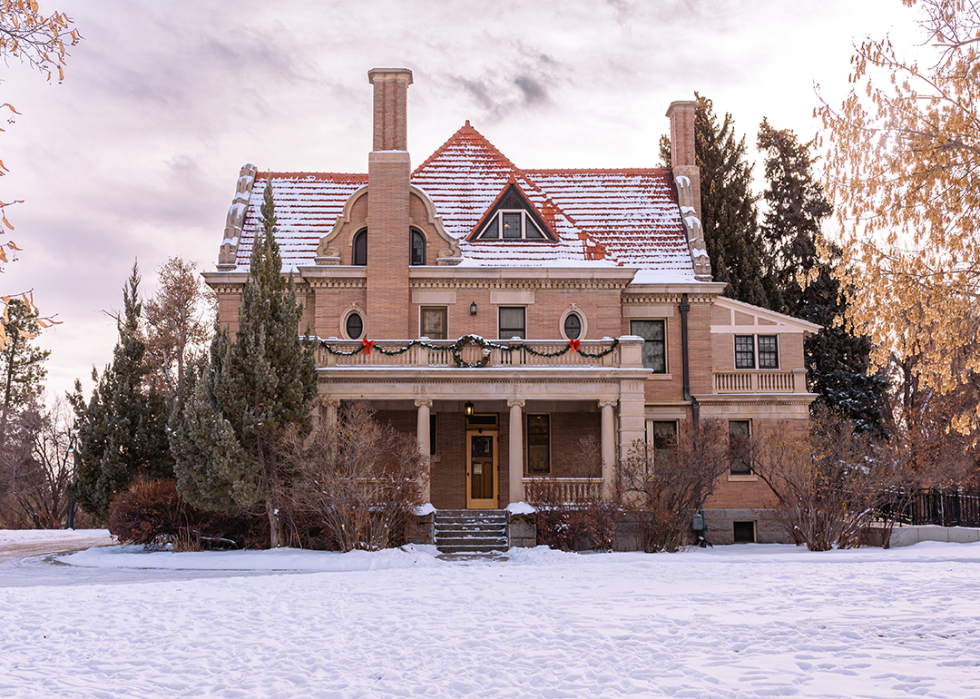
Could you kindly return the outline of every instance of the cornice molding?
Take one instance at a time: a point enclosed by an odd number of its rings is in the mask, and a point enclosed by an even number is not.
[[[563,290],[572,289],[606,290],[621,291],[627,285],[623,281],[611,279],[505,279],[489,278],[466,278],[462,279],[444,278],[416,278],[410,279],[410,289],[559,289]]]
[[[678,293],[638,293],[627,290],[623,295],[623,305],[630,305],[667,304],[679,304],[682,300],[682,294]],[[688,303],[693,304],[702,304],[709,305],[715,302],[716,295],[700,293],[698,294],[688,294]]]
[[[702,394],[694,396],[701,405],[761,406],[785,406],[789,405],[808,406],[817,398],[817,394],[753,394],[749,395],[727,394]]]

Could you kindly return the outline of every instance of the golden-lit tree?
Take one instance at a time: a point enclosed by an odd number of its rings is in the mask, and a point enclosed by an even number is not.
[[[0,0],[0,57],[6,65],[13,58],[44,74],[49,81],[56,76],[59,83],[63,80],[68,48],[77,44],[82,38],[67,15],[56,11],[47,15],[41,12],[39,4],[34,0]],[[0,223],[3,236],[0,240],[0,264],[7,262],[10,256],[7,251],[20,251],[18,245],[6,235],[15,228],[7,218],[7,208],[23,200],[10,200],[0,195]],[[20,113],[9,103],[2,103],[0,111],[7,110],[10,116]],[[33,307],[33,299],[29,293],[18,294],[29,306]],[[0,350],[6,345],[8,340],[5,334],[0,331]],[[57,322],[48,318],[37,321],[44,327]],[[9,171],[0,158],[0,177]],[[1,299],[5,305],[12,296],[6,296]]]
[[[851,91],[839,108],[825,103],[817,111],[825,128],[827,188],[833,198],[841,230],[845,262],[839,267],[848,278],[852,319],[871,336],[877,348],[876,361],[883,366],[897,339],[923,349],[921,380],[939,392],[953,391],[963,378],[980,370],[980,353],[972,353],[955,371],[950,359],[952,349],[976,345],[978,325],[974,322],[980,287],[980,4],[974,0],[902,0],[907,7],[920,11],[924,41],[917,49],[918,60],[909,59],[887,39],[863,41],[852,56]]]
[[[214,293],[195,272],[197,264],[172,256],[159,270],[159,287],[155,296],[145,302],[143,309],[146,327],[146,357],[153,371],[148,378],[158,390],[170,396],[182,395],[181,386],[186,377],[186,369],[206,356],[212,335],[217,307],[217,300]]]

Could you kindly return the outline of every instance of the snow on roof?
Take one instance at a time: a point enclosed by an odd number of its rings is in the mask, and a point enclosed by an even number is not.
[[[595,170],[521,170],[467,122],[415,170],[410,181],[431,199],[447,232],[459,240],[464,266],[496,267],[577,266],[627,266],[662,274],[671,281],[695,281],[690,251],[669,169]],[[260,225],[260,208],[265,187],[272,180],[284,269],[313,264],[318,242],[331,231],[348,198],[367,182],[367,175],[328,173],[259,173],[256,178],[245,217],[242,239],[237,252],[237,265],[247,266],[254,236]],[[470,241],[466,240],[505,188],[513,182],[557,237],[557,242],[525,240]]]
[[[319,240],[331,230],[346,201],[358,189],[367,184],[367,175],[336,173],[290,173],[258,172],[244,220],[242,239],[237,251],[236,264],[247,269],[255,236],[261,229],[261,208],[265,189],[271,179],[273,189],[278,231],[277,237],[284,270],[301,265],[312,265]]]

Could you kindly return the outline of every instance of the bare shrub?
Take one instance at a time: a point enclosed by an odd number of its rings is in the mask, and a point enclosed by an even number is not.
[[[527,488],[526,499],[537,509],[537,544],[566,551],[587,550],[608,550],[612,548],[615,531],[615,506],[601,501],[601,492],[582,490],[573,498],[566,481],[553,477],[536,478]],[[577,463],[577,471],[586,473],[588,478],[597,478],[602,475],[601,447],[594,437],[580,439],[574,458]]]
[[[620,468],[616,501],[623,508],[629,528],[645,552],[675,551],[688,542],[692,516],[711,492],[717,479],[729,469],[729,452],[727,444],[727,430],[720,420],[704,419],[697,426],[687,422],[678,435],[677,443],[670,448],[657,450],[641,442],[634,442]]]
[[[759,445],[753,463],[754,471],[770,486],[778,501],[778,514],[799,544],[805,544],[813,551],[855,547],[860,544],[864,530],[883,512],[900,512],[910,476],[905,461],[899,450],[868,435],[856,433],[853,424],[838,413],[820,407],[811,419],[809,432],[803,435],[773,434]]]
[[[73,421],[71,413],[64,399],[56,398],[49,410],[39,401],[35,401],[12,417],[7,426],[7,440],[0,452],[0,492],[7,495],[0,499],[0,528],[59,528],[67,525],[70,500],[66,492],[72,477],[72,459],[68,452],[73,439]],[[90,523],[92,519],[82,516],[76,518]]]
[[[343,404],[336,427],[326,423],[323,404],[318,426],[308,438],[295,433],[289,440],[292,461],[295,471],[292,493],[297,510],[312,512],[323,524],[341,551],[357,549],[378,550],[403,541],[406,523],[416,507],[421,504],[425,477],[422,459],[416,440],[374,420],[372,412],[362,403]]]
[[[245,512],[235,515],[200,510],[185,503],[178,494],[175,479],[140,480],[114,499],[109,509],[109,529],[121,542],[149,547],[172,543],[175,550],[190,550],[244,548],[250,543],[267,539],[267,535],[260,531],[264,518],[258,515]]]

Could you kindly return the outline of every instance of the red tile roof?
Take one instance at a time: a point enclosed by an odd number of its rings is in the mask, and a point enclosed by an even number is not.
[[[356,190],[367,184],[367,175],[339,173],[291,173],[259,172],[256,177],[244,221],[242,238],[237,251],[237,265],[247,268],[255,235],[261,228],[261,206],[266,186],[271,178],[279,233],[277,237],[284,268],[312,264],[320,239],[331,231],[346,202]]]
[[[410,180],[431,198],[447,232],[459,240],[465,266],[615,265],[637,267],[662,273],[666,281],[694,280],[693,266],[669,169],[607,170],[521,170],[467,122],[415,170]],[[366,175],[327,173],[259,173],[252,191],[236,262],[246,267],[258,223],[263,192],[270,178],[273,184],[284,268],[312,264],[319,240],[331,230],[347,199],[368,180]],[[466,241],[469,235],[509,182],[514,182],[558,238],[557,242],[533,241]]]

